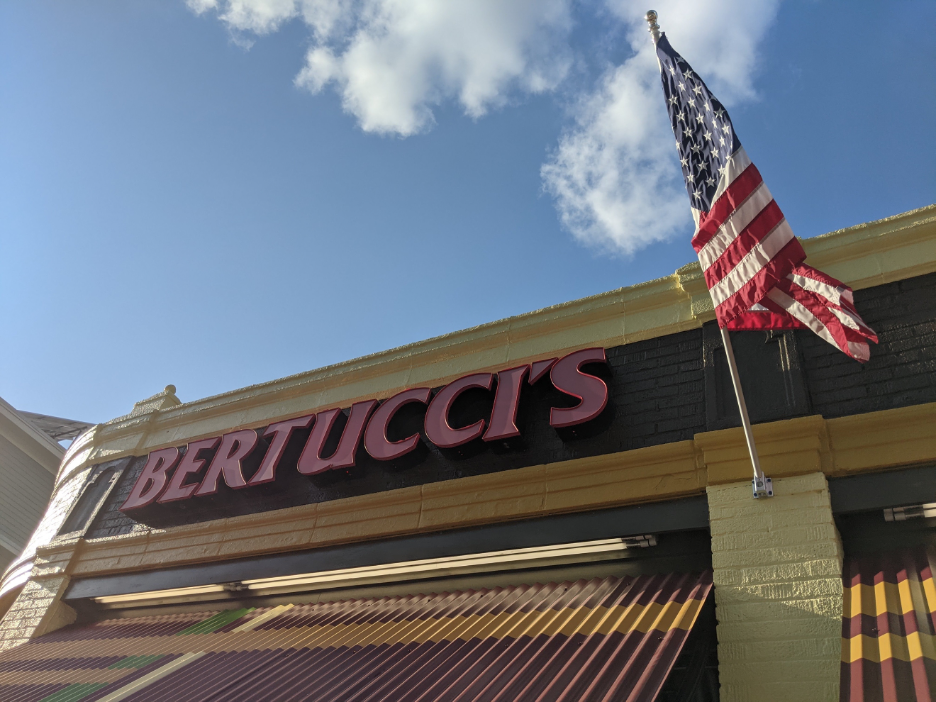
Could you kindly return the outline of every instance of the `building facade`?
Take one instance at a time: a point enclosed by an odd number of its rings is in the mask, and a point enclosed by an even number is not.
[[[0,494],[0,570],[5,570],[9,565],[25,548],[33,531],[42,517],[55,483],[55,477],[65,452],[63,447],[0,397],[0,480],[4,486]]]
[[[811,264],[854,287],[859,312],[881,338],[868,364],[858,364],[808,332],[743,332],[732,335],[764,470],[773,482],[774,497],[753,500],[749,461],[708,292],[696,263],[671,276],[204,400],[180,404],[173,387],[138,403],[130,414],[89,430],[67,451],[43,523],[0,584],[0,700],[295,699],[924,700],[936,693],[936,591],[933,584],[936,462],[936,213],[934,206],[803,241]]]

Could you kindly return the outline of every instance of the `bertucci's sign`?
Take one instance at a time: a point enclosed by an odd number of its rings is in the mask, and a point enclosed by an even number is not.
[[[277,471],[292,470],[307,476],[353,467],[362,440],[369,456],[378,461],[394,461],[415,450],[421,439],[419,432],[395,442],[387,438],[390,421],[405,405],[426,404],[424,428],[427,439],[441,449],[451,449],[479,439],[487,443],[519,436],[516,418],[522,389],[548,374],[552,384],[559,392],[578,400],[576,406],[550,408],[549,424],[558,429],[580,425],[599,416],[608,402],[608,387],[602,379],[581,370],[584,364],[607,363],[604,348],[578,350],[559,359],[542,360],[498,372],[490,416],[463,427],[452,427],[448,417],[455,399],[469,389],[480,388],[489,391],[495,384],[494,373],[474,373],[454,380],[433,395],[429,387],[406,389],[381,402],[371,399],[352,404],[335,449],[329,456],[321,455],[326,444],[342,410],[337,408],[270,424],[261,437],[255,429],[240,429],[220,436],[191,441],[184,452],[174,446],[149,453],[143,469],[120,511],[131,512],[150,505],[180,501],[217,494],[221,482],[236,491],[275,481]],[[298,459],[293,465],[281,465],[292,437],[312,427]],[[260,465],[249,479],[244,479],[244,462]]]

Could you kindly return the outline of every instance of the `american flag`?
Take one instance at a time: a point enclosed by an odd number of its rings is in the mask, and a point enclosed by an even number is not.
[[[864,323],[854,307],[852,290],[841,282],[803,263],[806,254],[739,140],[727,112],[685,60],[673,50],[664,34],[656,43],[664,93],[696,227],[692,244],[699,258],[720,327],[741,330],[808,328],[855,359],[865,362],[869,357],[869,341],[878,342],[874,332]]]

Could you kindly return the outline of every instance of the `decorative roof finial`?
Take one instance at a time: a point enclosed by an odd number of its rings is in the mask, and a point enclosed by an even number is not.
[[[645,18],[649,25],[649,31],[651,34],[654,44],[656,44],[660,37],[660,27],[657,23],[658,16],[657,12],[653,10],[650,10],[646,13]]]

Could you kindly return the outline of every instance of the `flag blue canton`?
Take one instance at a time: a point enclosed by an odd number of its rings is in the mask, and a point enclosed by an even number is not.
[[[661,65],[661,77],[668,111],[672,125],[684,177],[692,208],[701,212],[709,212],[716,197],[730,158],[741,146],[725,108],[712,94],[703,81],[671,46],[663,34],[657,44],[657,55]]]

